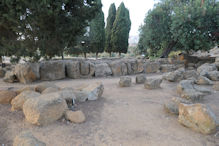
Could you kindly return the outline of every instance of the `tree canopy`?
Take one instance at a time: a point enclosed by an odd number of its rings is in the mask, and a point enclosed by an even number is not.
[[[0,3],[0,45],[1,53],[5,55],[26,56],[34,57],[38,55],[51,58],[56,55],[60,56],[66,50],[74,48],[77,36],[85,33],[85,29],[88,25],[88,22],[95,17],[96,13],[99,12],[102,6],[95,0],[73,0],[75,1],[67,0],[62,1],[56,0],[39,1],[31,0],[25,0],[21,1],[11,0],[2,0]]]
[[[111,4],[108,12],[107,23],[105,31],[106,38],[105,36],[106,39],[105,42],[105,51],[111,54],[111,52],[113,52],[111,37],[113,25],[114,22],[116,17],[116,8],[114,3],[112,4]]]
[[[140,29],[140,37],[139,41],[138,46],[141,52],[145,52],[148,48],[152,54],[160,55],[166,58],[170,51],[174,49],[177,50],[181,50],[187,52],[191,50],[208,50],[216,44],[218,43],[219,21],[218,23],[219,18],[218,14],[219,4],[216,0],[176,0],[163,0],[155,5],[154,9],[150,10],[146,16],[144,21],[144,25]],[[160,54],[157,52],[163,52]]]
[[[96,58],[98,57],[98,53],[100,53],[104,51],[105,41],[105,32],[104,27],[105,29],[104,14],[102,10],[98,12],[94,19],[91,20],[90,25],[90,30],[89,34],[90,40],[90,51],[94,53],[96,53]],[[101,0],[98,0],[98,2],[101,6]]]
[[[125,6],[123,2],[122,2],[119,7],[116,13],[116,17],[114,22],[113,25],[111,37],[113,52],[126,53],[127,53],[128,45],[129,31],[130,33],[131,23],[129,13],[129,11]]]

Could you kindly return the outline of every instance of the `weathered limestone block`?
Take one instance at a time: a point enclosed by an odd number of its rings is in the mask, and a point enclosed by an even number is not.
[[[215,115],[214,114],[210,109],[210,108],[205,105],[201,104],[191,104],[193,105],[180,104],[179,107],[179,115],[178,120],[181,124],[198,132],[200,132],[204,134],[210,134],[215,132],[217,124]]]
[[[22,64],[17,64],[15,67],[15,74],[17,78],[19,81],[20,82],[25,84],[34,82],[35,81],[40,78],[39,69],[39,64],[37,63],[26,63]]]
[[[37,98],[33,98],[29,99],[25,102],[23,106],[23,110],[25,117],[26,120],[30,123],[38,125],[47,125],[61,118],[67,108],[67,106],[66,102],[61,96],[59,93],[49,93],[51,94],[46,94],[42,95]]]
[[[41,62],[40,67],[40,76],[41,80],[55,80],[64,79],[66,77],[65,74],[65,62],[63,61],[47,61],[45,62]]]

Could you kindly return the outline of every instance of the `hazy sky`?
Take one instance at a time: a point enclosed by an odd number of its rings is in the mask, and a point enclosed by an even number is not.
[[[155,0],[102,0],[103,8],[102,8],[105,15],[105,19],[107,18],[108,14],[108,10],[110,6],[111,3],[115,3],[117,9],[118,7],[122,1],[123,1],[126,7],[127,8],[129,9],[131,21],[132,23],[130,34],[130,36],[134,35],[138,35],[138,29],[141,24],[143,24],[143,21],[146,14],[149,9],[153,8],[153,6],[155,2]]]

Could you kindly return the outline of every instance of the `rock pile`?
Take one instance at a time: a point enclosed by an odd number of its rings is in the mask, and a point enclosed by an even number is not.
[[[10,104],[11,102],[12,107],[12,111],[17,110],[23,110],[26,121],[32,124],[39,125],[47,125],[59,119],[65,115],[66,119],[72,122],[77,123],[81,123],[85,121],[85,115],[80,111],[71,111],[73,106],[75,106],[75,102],[83,102],[87,100],[96,100],[102,97],[104,89],[104,85],[100,82],[92,84],[84,85],[76,89],[70,88],[61,88],[51,83],[46,82],[33,86],[28,86],[22,89],[16,91],[12,91],[8,90],[0,91],[0,104]]]

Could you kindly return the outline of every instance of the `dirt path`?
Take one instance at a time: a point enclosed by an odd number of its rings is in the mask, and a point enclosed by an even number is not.
[[[85,113],[87,119],[85,123],[79,125],[66,122],[62,119],[47,126],[42,127],[34,126],[26,122],[25,122],[23,114],[21,111],[17,112],[10,112],[10,105],[0,105],[0,144],[12,145],[13,139],[17,134],[24,130],[30,130],[39,139],[44,142],[49,146],[129,146],[219,146],[219,136],[211,135],[206,136],[195,132],[179,124],[176,116],[166,114],[163,110],[163,103],[176,96],[176,84],[174,83],[162,82],[162,89],[154,90],[147,90],[143,88],[143,85],[137,85],[133,84],[132,87],[124,88],[118,87],[119,78],[106,78],[104,79],[68,80],[54,81],[54,83],[62,87],[76,87],[84,83],[90,83],[98,81],[102,81],[105,88],[103,98],[97,101],[83,103],[77,106]],[[210,105],[219,120],[219,91],[209,96],[206,96],[203,103]],[[0,81],[0,89],[11,86],[20,87],[23,85],[17,84],[6,84]],[[159,77],[159,75],[152,75],[155,77]]]

